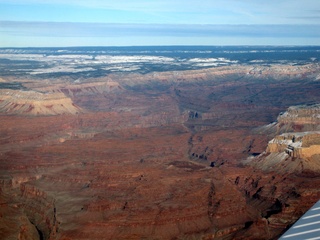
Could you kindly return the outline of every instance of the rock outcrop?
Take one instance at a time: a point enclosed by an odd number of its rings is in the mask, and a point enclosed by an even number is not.
[[[300,174],[309,172],[314,174],[320,172],[320,131],[314,131],[319,129],[320,117],[320,109],[319,104],[304,106],[302,105],[289,107],[287,111],[280,114],[276,122],[272,124],[259,129],[263,129],[276,132],[285,132],[269,141],[266,151],[257,157],[248,159],[250,164],[265,171],[275,171],[283,173],[298,173]],[[300,130],[310,130],[312,131],[304,132]]]
[[[33,91],[5,90],[0,90],[0,113],[22,115],[49,115],[72,114],[76,114],[82,112],[83,110],[75,105],[70,98],[66,97],[64,94],[60,93],[51,94],[47,93],[47,94],[42,93]]]
[[[279,115],[278,120],[277,118],[278,126],[278,132],[288,132],[293,131],[297,132],[314,131],[320,130],[320,104],[315,104],[311,105],[307,105],[293,106],[289,107],[287,111]]]
[[[268,144],[267,153],[279,153],[283,152],[287,153],[290,157],[303,158],[309,158],[315,155],[320,154],[320,132],[314,131],[316,132],[308,132],[286,133],[282,134],[272,140]]]
[[[275,171],[281,173],[302,173],[307,172],[320,173],[320,132],[298,132],[296,133],[285,133],[278,136],[271,140],[268,144],[266,152],[257,157],[251,161],[252,165],[260,169],[267,171]]]

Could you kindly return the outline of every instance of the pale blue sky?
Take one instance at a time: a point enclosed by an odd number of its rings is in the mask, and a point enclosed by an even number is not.
[[[320,45],[320,0],[197,0],[107,0],[103,1],[95,0],[0,0],[0,47],[87,46],[118,46],[147,45]]]

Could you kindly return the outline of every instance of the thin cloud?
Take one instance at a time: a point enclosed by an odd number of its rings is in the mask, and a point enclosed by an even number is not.
[[[320,19],[320,16],[296,16],[292,17],[288,17],[288,19],[296,19],[311,20],[315,20]],[[318,24],[316,21],[315,24]]]
[[[264,18],[259,19],[262,12],[269,17],[269,21],[280,21],[283,15],[284,19],[296,12],[305,12],[320,8],[320,0],[271,0],[267,1],[245,0],[204,0],[200,1],[192,0],[163,0],[159,1],[143,0],[138,0],[134,1],[130,0],[105,1],[97,0],[93,0],[89,1],[85,0],[16,0],[0,0],[0,4],[2,3],[14,5],[18,4],[23,5],[44,5],[67,6],[82,7],[90,9],[103,9],[124,11],[133,12],[166,13],[183,13],[204,14],[212,15],[217,12],[226,13],[233,14],[247,18],[246,21],[259,21],[259,23],[268,21]],[[192,20],[197,21],[197,19]]]
[[[158,1],[140,0],[133,1],[129,0],[107,1],[93,0],[89,1],[85,0],[70,0],[66,1],[62,0],[0,0],[0,3],[27,5],[25,4],[42,5],[52,5],[71,6],[75,6],[89,8],[94,8],[114,10],[131,11],[143,11],[147,10],[152,11],[163,11],[178,12],[182,9],[187,10],[185,9],[196,10],[192,7],[198,2],[191,0],[184,0],[186,1],[179,0],[175,1],[167,0]],[[180,8],[172,8],[172,6],[180,6]]]
[[[245,0],[196,0],[138,0],[134,1],[130,0],[105,1],[99,0],[34,0],[0,0],[0,20],[23,21],[52,21],[79,22],[83,20],[90,22],[119,23],[181,24],[279,24],[317,24],[319,19],[312,17],[317,14],[310,12],[320,8],[320,0],[271,0],[267,1]],[[300,16],[309,16],[309,18],[298,17]]]
[[[0,21],[0,31],[8,35],[13,36],[64,37],[159,37],[163,36],[176,37],[248,37],[264,38],[267,37],[278,38],[282,37],[295,38],[305,37],[314,38],[320,38],[320,33],[318,30],[320,25],[212,25],[208,24],[204,25],[194,24],[116,24],[97,23],[43,22],[30,22]]]

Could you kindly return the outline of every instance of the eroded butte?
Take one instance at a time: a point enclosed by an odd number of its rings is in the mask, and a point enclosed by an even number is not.
[[[16,90],[1,89],[0,94],[0,144],[1,183],[0,196],[0,234],[3,239],[275,239],[320,198],[319,130],[320,100],[319,64],[297,66],[283,65],[218,67],[210,69],[142,74],[134,73],[111,74],[106,77],[83,79],[77,82],[67,78],[62,79],[2,78],[3,83],[19,83],[23,88]]]

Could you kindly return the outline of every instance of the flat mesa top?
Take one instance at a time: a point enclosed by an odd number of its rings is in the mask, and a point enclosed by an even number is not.
[[[308,240],[313,240],[320,239],[320,200],[309,210],[279,239],[281,240],[299,240],[303,239]]]

